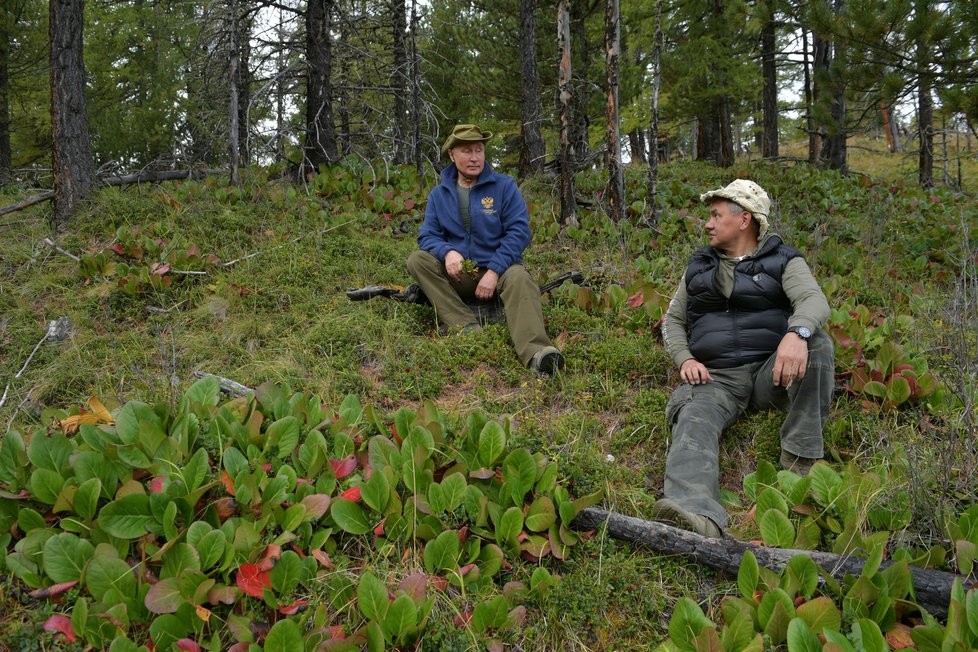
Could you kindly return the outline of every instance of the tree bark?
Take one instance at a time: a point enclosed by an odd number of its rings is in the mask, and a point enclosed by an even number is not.
[[[250,124],[251,88],[251,30],[253,19],[243,17],[240,7],[236,17],[236,25],[235,29],[238,41],[237,50],[237,79],[236,83],[238,96],[238,157],[239,165],[248,166],[251,162]]]
[[[321,164],[333,162],[338,159],[335,128],[333,122],[332,89],[331,78],[332,56],[330,31],[334,0],[309,0],[306,18],[306,35],[307,77],[305,153],[303,173],[315,172]]]
[[[50,81],[51,85],[52,164],[54,176],[54,210],[51,224],[57,233],[65,230],[76,209],[95,183],[95,170],[87,116],[83,44],[84,0],[49,0],[49,28],[51,59]]]
[[[392,43],[393,71],[390,81],[394,96],[393,117],[392,123],[394,134],[394,162],[399,165],[405,164],[411,159],[412,143],[407,104],[407,88],[408,72],[412,67],[408,60],[405,38],[407,26],[406,0],[392,0],[391,5],[393,38]]]
[[[14,18],[11,10],[6,7],[0,10],[0,186],[1,188],[12,175],[12,155],[10,133],[9,91],[9,65],[11,36],[14,23]]]
[[[629,142],[629,147],[632,163],[647,164],[646,151],[643,134],[640,129],[636,128],[629,131],[627,135]]]
[[[558,74],[560,111],[560,167],[561,225],[577,225],[575,187],[575,157],[571,139],[572,122],[571,65],[570,22],[567,4],[567,0],[558,0],[558,35],[559,69]]]
[[[590,122],[589,105],[592,85],[588,77],[588,64],[591,58],[587,36],[588,0],[571,0],[568,9],[570,16],[570,27],[571,67],[577,76],[568,82],[571,96],[571,131],[570,140],[575,162],[588,160],[590,156],[589,131]]]
[[[412,110],[413,134],[412,141],[413,145],[412,149],[415,166],[420,179],[423,175],[423,157],[421,133],[421,89],[420,66],[420,53],[418,47],[418,28],[419,22],[417,10],[417,0],[412,0],[411,17],[412,59],[411,78]]]
[[[520,48],[522,92],[521,140],[519,166],[519,178],[525,178],[542,169],[545,151],[540,125],[541,110],[536,50],[536,0],[520,0]]]
[[[606,162],[609,176],[606,195],[609,215],[614,222],[620,221],[624,214],[623,206],[625,201],[621,153],[621,144],[618,120],[619,116],[618,98],[620,66],[620,21],[619,0],[606,0],[606,29],[605,38],[606,60],[606,139],[607,143]]]
[[[808,149],[808,160],[809,164],[813,165],[818,161],[817,141],[817,137],[814,119],[813,94],[811,68],[811,64],[809,59],[808,40],[808,32],[802,28],[803,62],[804,60],[804,84],[806,115],[806,129],[808,133],[809,146]]]
[[[918,120],[919,140],[918,177],[919,185],[923,188],[929,188],[934,185],[933,174],[933,99],[931,93],[932,84],[929,61],[930,61],[929,45],[926,38],[926,29],[919,29],[920,34],[915,45],[915,56],[918,69]],[[927,25],[930,9],[930,0],[917,0],[914,4],[915,12],[915,21],[922,25]]]
[[[240,183],[239,170],[239,126],[238,67],[239,63],[238,16],[237,0],[229,0],[227,21],[228,19],[230,51],[229,90],[229,115],[230,119],[229,136],[230,184],[237,187]]]
[[[761,29],[762,70],[763,82],[763,125],[761,145],[761,153],[764,158],[776,158],[778,154],[778,107],[776,53],[776,27],[773,2],[765,2],[765,9],[767,13]]]
[[[658,168],[659,160],[659,94],[661,79],[661,47],[663,36],[661,26],[661,0],[657,0],[653,49],[651,66],[653,74],[652,81],[652,95],[651,116],[648,140],[648,165],[647,198],[648,210],[646,221],[649,226],[655,226],[658,220],[657,199]]]
[[[693,561],[724,572],[733,577],[737,575],[743,555],[749,550],[755,555],[759,564],[776,572],[781,571],[792,557],[799,555],[808,556],[825,572],[840,582],[847,575],[858,576],[865,562],[862,558],[850,555],[842,556],[826,552],[770,548],[737,540],[728,535],[718,539],[709,538],[664,524],[626,516],[594,507],[583,509],[574,520],[574,527],[587,530],[595,529],[606,523],[609,536],[622,540],[647,545],[657,552],[670,555],[684,555]],[[937,618],[946,618],[953,582],[961,579],[966,590],[977,585],[976,580],[949,573],[909,566],[918,604]],[[886,568],[894,562],[883,561],[880,568]]]

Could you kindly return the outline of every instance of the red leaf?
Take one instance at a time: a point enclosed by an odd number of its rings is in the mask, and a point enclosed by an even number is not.
[[[260,572],[270,571],[274,567],[275,563],[281,556],[281,546],[276,544],[269,544],[266,548],[262,556],[257,565]]]
[[[191,639],[187,638],[183,638],[176,642],[178,649],[187,651],[188,652],[202,652],[202,648],[196,642]]]
[[[299,555],[300,559],[303,559],[307,557],[307,556],[298,545],[293,544],[291,547],[293,551],[297,553]]]
[[[162,493],[166,477],[167,476],[156,476],[150,481],[149,488],[150,493]]]
[[[465,575],[472,569],[477,567],[476,563],[471,563],[466,565],[459,568],[459,575]]]
[[[260,467],[264,472],[268,473],[271,472],[272,468],[272,464],[264,464]]]
[[[415,205],[415,201],[412,199],[407,199],[404,203],[404,208],[409,211],[413,209]]]
[[[355,455],[352,454],[341,460],[334,460],[330,459],[329,462],[333,469],[337,479],[341,479],[351,474],[357,468],[357,463]]]
[[[240,566],[236,575],[236,585],[246,594],[253,597],[262,597],[265,586],[271,588],[271,582],[269,572],[260,570],[258,565],[245,563]]]
[[[234,484],[232,479],[226,470],[222,470],[221,475],[221,479],[225,487],[227,493],[231,496],[235,496],[235,491]]]
[[[632,295],[627,299],[627,306],[633,308],[640,307],[644,302],[644,297],[642,291]]]
[[[125,254],[125,250],[124,246],[120,243],[115,244],[108,248],[115,253],[121,256]]]
[[[340,494],[339,498],[349,500],[355,502],[361,502],[361,490],[359,486],[353,486],[348,489]]]
[[[430,582],[434,590],[442,593],[446,591],[448,587],[448,581],[446,578],[438,576],[434,576],[430,578]]]
[[[165,274],[169,271],[171,267],[169,263],[159,264],[154,262],[151,266],[151,273],[155,275],[161,276]]]
[[[386,516],[374,529],[374,534],[379,537],[384,535],[385,530],[384,529],[384,524],[386,520]]]
[[[67,643],[75,642],[77,638],[71,624],[70,617],[60,614],[54,614],[47,619],[43,626],[44,631],[51,632],[59,632],[63,634]]]
[[[471,620],[473,612],[472,607],[467,607],[455,616],[455,623],[457,627],[461,628],[465,627],[467,623]]]
[[[411,597],[416,603],[420,604],[424,602],[428,581],[427,576],[422,573],[413,573],[402,580],[398,588],[403,591]]]
[[[300,599],[296,599],[291,605],[283,606],[279,607],[279,612],[284,615],[293,615],[297,613],[301,608],[308,604],[308,600]]]
[[[250,642],[245,641],[243,642],[239,642],[234,644],[227,649],[227,652],[247,652],[251,645]]]
[[[323,566],[330,569],[334,567],[334,565],[331,561],[327,553],[321,549],[317,548],[310,551],[310,555],[315,559]]]
[[[48,599],[56,597],[64,593],[79,583],[76,581],[63,583],[55,584],[51,586],[38,589],[30,592],[29,597],[36,599]]]

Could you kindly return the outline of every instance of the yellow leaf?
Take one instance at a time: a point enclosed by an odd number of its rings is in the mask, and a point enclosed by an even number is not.
[[[81,424],[97,424],[99,420],[98,416],[92,413],[84,413],[70,416],[60,421],[58,426],[67,434],[72,434],[77,431]]]
[[[88,404],[91,412],[97,416],[99,420],[108,424],[114,424],[115,422],[113,417],[106,407],[101,402],[98,398],[93,396],[89,400]]]
[[[196,605],[196,614],[203,622],[208,623],[211,615],[211,611],[200,605]]]

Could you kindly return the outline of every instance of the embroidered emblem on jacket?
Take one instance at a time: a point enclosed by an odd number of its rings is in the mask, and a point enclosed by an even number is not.
[[[493,210],[494,202],[494,198],[490,196],[486,196],[481,199],[481,202],[484,214],[493,214],[496,212]]]

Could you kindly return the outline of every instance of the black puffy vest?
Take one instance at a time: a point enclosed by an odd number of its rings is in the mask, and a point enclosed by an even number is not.
[[[690,351],[697,360],[711,368],[729,368],[766,359],[776,350],[787,329],[787,321],[793,309],[782,287],[782,274],[789,260],[804,255],[799,251],[782,243],[778,236],[772,234],[756,254],[737,263],[734,274],[734,287],[728,300],[715,288],[715,279],[720,260],[717,253],[708,246],[695,251],[685,274],[688,298],[687,315]]]

